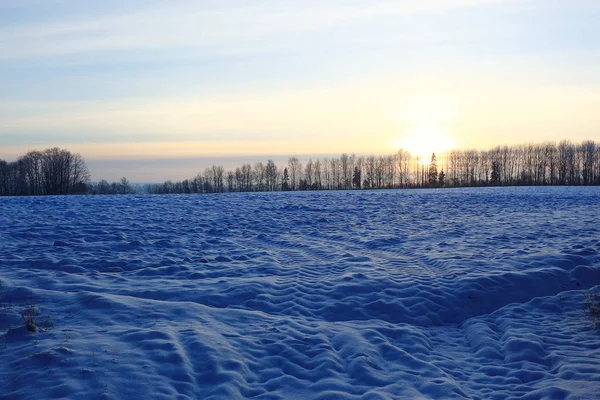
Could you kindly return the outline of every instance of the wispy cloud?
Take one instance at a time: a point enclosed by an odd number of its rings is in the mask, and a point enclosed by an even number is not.
[[[101,14],[95,16],[57,15],[57,22],[40,22],[25,26],[0,28],[0,59],[16,59],[47,56],[82,54],[97,52],[171,49],[175,47],[185,48],[191,51],[225,54],[281,47],[290,39],[300,40],[307,32],[332,29],[337,27],[358,24],[375,19],[400,17],[420,13],[433,13],[453,9],[511,1],[507,0],[444,0],[357,2],[335,1],[274,2],[270,6],[263,2],[224,2],[218,6],[205,6],[200,2],[191,1],[177,2],[162,2],[138,11],[108,16]]]

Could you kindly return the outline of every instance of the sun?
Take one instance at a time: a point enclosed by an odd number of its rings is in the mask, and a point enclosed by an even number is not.
[[[450,150],[455,147],[455,143],[444,128],[437,124],[432,124],[420,123],[407,131],[404,136],[395,141],[394,146],[398,149],[403,149],[411,153],[412,156],[419,159],[421,163],[428,164],[431,158],[432,153],[442,153]]]
[[[458,146],[450,132],[451,128],[460,117],[458,99],[439,93],[419,93],[406,98],[404,102],[398,105],[398,118],[400,134],[393,143],[395,151],[402,149],[411,153],[413,159],[418,159],[418,163],[429,164],[433,152],[440,155]]]

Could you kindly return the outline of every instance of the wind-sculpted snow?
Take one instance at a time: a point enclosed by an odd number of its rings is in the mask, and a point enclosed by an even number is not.
[[[585,291],[600,284],[600,189],[570,187],[201,195],[179,196],[47,197],[0,199],[0,329],[0,398],[141,399],[394,399],[398,398],[499,399],[600,399],[600,333],[582,315]],[[16,312],[31,304],[39,306],[38,321],[50,314],[54,327],[28,333]]]

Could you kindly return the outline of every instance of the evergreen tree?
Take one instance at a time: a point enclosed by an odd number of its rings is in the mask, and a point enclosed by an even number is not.
[[[359,189],[361,189],[361,172],[360,170],[357,166],[354,168],[352,181],[354,188]]]
[[[445,183],[445,174],[443,170],[441,170],[438,177],[438,182],[440,187],[443,187]]]
[[[429,184],[434,186],[437,182],[438,174],[437,167],[437,163],[435,153],[432,153],[431,159],[429,167],[429,172],[428,176]]]
[[[284,191],[288,191],[290,190],[289,181],[289,175],[288,170],[289,169],[285,168],[283,173],[281,190]]]
[[[126,177],[122,177],[118,185],[119,189],[119,194],[132,194],[133,190],[130,183]]]

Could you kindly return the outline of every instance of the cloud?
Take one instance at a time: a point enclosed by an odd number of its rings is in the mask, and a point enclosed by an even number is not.
[[[122,52],[136,50],[167,50],[175,48],[186,49],[197,54],[231,54],[284,48],[290,39],[301,41],[306,32],[311,32],[418,13],[430,13],[460,8],[510,1],[506,0],[422,0],[418,2],[409,1],[349,2],[336,0],[332,1],[275,2],[269,5],[259,1],[239,2],[224,2],[217,6],[206,6],[201,2],[190,1],[176,2],[162,2],[144,8],[143,3],[140,11],[127,11],[122,15],[102,14],[91,17],[58,12],[55,17],[58,22],[39,22],[28,26],[5,27],[0,29],[0,59],[19,59],[35,57],[87,54],[99,52]]]

